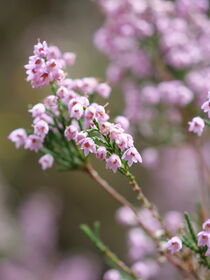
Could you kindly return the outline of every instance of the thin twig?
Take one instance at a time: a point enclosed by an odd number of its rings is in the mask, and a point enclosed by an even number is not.
[[[137,222],[138,224],[144,231],[155,243],[158,249],[159,248],[161,247],[161,241],[156,237],[152,231],[151,231],[139,220],[138,213],[134,207],[133,207],[129,201],[120,194],[107,183],[107,181],[100,177],[100,176],[97,171],[95,171],[91,165],[87,164],[84,169],[84,171],[88,173],[90,177],[94,180],[108,193],[117,201],[122,205],[130,208],[133,212],[137,218]],[[190,269],[186,267],[182,259],[178,259],[177,257],[170,255],[165,251],[161,252],[168,260],[170,262],[180,270],[184,276],[189,276],[191,280],[193,279],[200,280],[201,280],[194,270]],[[132,186],[136,189],[135,190],[139,188],[138,184],[137,183]],[[146,203],[150,203],[146,198]]]

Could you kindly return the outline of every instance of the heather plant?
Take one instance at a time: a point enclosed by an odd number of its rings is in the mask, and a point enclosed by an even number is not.
[[[68,77],[66,70],[67,65],[73,66],[76,57],[74,53],[63,53],[55,46],[50,46],[45,42],[38,41],[34,48],[33,55],[29,57],[29,63],[25,65],[28,83],[29,81],[34,89],[46,86],[50,87],[51,93],[37,104],[29,106],[28,110],[32,117],[32,124],[30,129],[18,128],[10,133],[9,138],[18,148],[23,147],[40,154],[39,164],[43,170],[56,166],[61,171],[79,170],[86,173],[94,180],[117,201],[121,204],[122,208],[118,209],[116,216],[117,221],[129,227],[128,236],[128,253],[132,263],[131,267],[123,262],[100,238],[100,225],[97,221],[92,228],[86,225],[81,225],[82,230],[105,256],[111,269],[105,273],[104,280],[129,280],[136,279],[141,280],[153,278],[161,268],[161,264],[167,261],[174,265],[183,275],[184,279],[209,279],[210,273],[210,263],[208,259],[210,252],[210,222],[205,216],[206,212],[202,205],[197,225],[192,220],[187,212],[182,216],[179,212],[171,211],[162,216],[154,204],[146,197],[131,170],[132,163],[142,163],[142,157],[134,145],[134,139],[128,131],[130,120],[133,124],[133,118],[118,116],[113,122],[107,109],[108,104],[99,105],[96,101],[98,95],[106,99],[111,94],[111,88],[109,84],[92,77],[88,77],[77,79],[72,79]],[[197,104],[192,91],[181,80],[169,81],[157,86],[166,88],[169,95],[175,98],[176,102],[155,104],[159,116],[169,110],[175,110],[181,114],[189,109],[194,115]],[[140,204],[137,208],[100,176],[90,162],[91,154],[104,163],[106,168],[115,173],[120,172],[127,181]],[[115,5],[113,1],[101,1],[100,5],[108,5],[110,17],[114,13],[129,12],[122,6],[126,3],[133,3],[138,11],[136,16],[145,9],[143,2],[133,1],[117,1]],[[200,136],[205,125],[205,121],[199,117],[195,117],[189,124],[189,130],[195,132]],[[173,16],[172,2],[167,3],[160,1],[156,3],[162,3],[158,10],[162,16],[168,15]],[[141,21],[138,26],[147,30],[148,36],[152,36],[152,26],[143,25]],[[187,127],[182,127],[186,120],[186,116],[176,128],[176,132],[185,129],[187,135]],[[209,100],[202,105],[203,112],[208,112]],[[195,4],[195,8],[202,12],[206,8]],[[184,21],[188,19],[188,14],[180,15]],[[146,69],[147,64],[138,64],[138,66]],[[160,90],[153,89],[154,97]],[[125,26],[125,31],[132,30]],[[179,71],[180,64],[175,64]],[[165,19],[167,23],[172,17]],[[157,10],[157,4],[152,8]],[[158,83],[158,76],[154,80]],[[172,124],[169,119],[169,124],[173,128]],[[203,231],[200,231],[202,223]],[[168,133],[165,126],[164,131]],[[132,80],[132,76],[127,77]]]

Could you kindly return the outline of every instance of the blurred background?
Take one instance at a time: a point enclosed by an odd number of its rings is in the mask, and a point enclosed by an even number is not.
[[[102,23],[103,19],[97,7],[91,1],[83,0],[64,0],[60,1],[54,0],[9,0],[1,1],[0,18],[1,48],[0,57],[1,66],[0,71],[1,99],[0,108],[0,212],[0,250],[2,257],[0,261],[0,278],[6,280],[32,279],[99,280],[106,267],[103,263],[100,255],[79,229],[81,222],[90,224],[99,219],[102,223],[102,236],[105,242],[126,261],[126,232],[123,227],[114,222],[114,213],[118,206],[99,186],[84,174],[77,172],[66,173],[53,170],[43,172],[37,162],[39,156],[22,149],[16,150],[11,142],[7,139],[9,132],[17,127],[29,127],[31,118],[27,112],[27,105],[36,103],[49,93],[47,87],[40,89],[32,89],[29,83],[25,82],[25,74],[24,67],[37,39],[46,40],[49,44],[58,45],[62,51],[71,51],[77,53],[77,58],[75,66],[69,69],[69,76],[74,77],[94,76],[105,79],[106,58],[96,50],[92,42],[93,34]],[[196,194],[197,175],[194,171],[196,166],[189,148],[184,147],[178,150],[174,148],[162,151],[158,164],[154,164],[150,169],[135,167],[134,171],[148,196],[160,206],[162,212],[176,209],[180,211],[192,209],[193,205],[192,196]],[[93,162],[99,171],[111,184],[132,201],[136,201],[127,183],[119,174],[115,175],[105,170],[103,163]],[[114,116],[122,113],[124,107],[121,93],[114,87],[110,102],[110,110]],[[84,271],[86,276],[78,276],[74,270],[77,266]],[[35,276],[38,269],[41,276]],[[172,176],[176,176],[176,180],[172,182]],[[167,198],[173,196],[173,201]],[[182,196],[178,195],[182,189]]]

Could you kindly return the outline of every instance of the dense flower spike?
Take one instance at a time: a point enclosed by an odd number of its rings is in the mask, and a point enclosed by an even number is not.
[[[74,65],[75,55],[72,53],[63,53],[55,46],[50,46],[45,42],[38,42],[34,47],[34,55],[29,58],[29,62],[26,66],[27,80],[30,81],[33,87],[40,87],[50,83],[52,94],[44,98],[43,102],[38,103],[29,109],[33,119],[32,123],[33,131],[29,131],[27,135],[24,129],[18,129],[14,131],[9,135],[9,139],[16,144],[17,149],[22,146],[26,149],[34,150],[35,152],[39,151],[44,154],[40,159],[39,162],[44,170],[53,166],[54,161],[65,169],[83,168],[86,163],[85,157],[90,153],[94,154],[98,159],[106,161],[106,168],[113,170],[115,173],[120,167],[122,172],[126,172],[126,160],[130,167],[133,163],[142,162],[140,155],[134,146],[134,142],[132,136],[124,131],[128,129],[129,122],[124,116],[120,116],[116,119],[116,123],[109,122],[110,117],[104,107],[93,101],[95,94],[108,98],[112,88],[106,83],[99,83],[97,79],[92,77],[87,77],[79,79],[71,79],[66,77],[65,68],[67,64]]]
[[[198,240],[198,244],[196,244],[200,247],[203,246],[207,246],[207,250],[205,252],[205,256],[209,256],[210,254],[210,219],[207,219],[203,224],[203,231],[202,231],[197,234]]]
[[[197,113],[197,107],[203,103],[202,110],[210,115],[210,95],[205,102],[205,94],[210,88],[210,74],[209,38],[208,28],[210,21],[208,14],[209,4],[208,0],[197,1],[183,0],[168,1],[162,0],[143,0],[139,1],[131,0],[114,1],[95,0],[105,18],[104,23],[94,35],[94,43],[99,50],[106,54],[110,62],[107,68],[107,79],[121,88],[124,94],[125,104],[125,114],[131,124],[131,129],[149,142],[153,140],[155,147],[167,139],[167,143],[173,143],[183,139],[187,133],[187,129],[183,130],[187,123]],[[199,122],[199,128],[195,128],[197,121],[190,123],[190,131],[202,135],[203,123]]]

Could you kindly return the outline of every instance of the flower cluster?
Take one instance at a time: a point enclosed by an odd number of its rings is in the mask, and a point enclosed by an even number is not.
[[[187,122],[196,114],[197,106],[204,102],[205,96],[210,87],[209,48],[209,28],[210,20],[208,16],[209,1],[183,0],[168,1],[162,0],[125,0],[119,1],[111,0],[107,1],[95,0],[105,17],[104,25],[95,33],[94,40],[96,47],[108,56],[110,63],[107,69],[108,80],[119,85],[124,92],[125,104],[125,114],[132,123],[137,124],[135,127],[139,133],[156,147],[163,142],[172,143],[179,140],[188,139],[183,137],[188,132],[182,128],[187,126]],[[194,118],[190,124],[189,130],[201,135],[204,127],[204,122],[198,118]],[[207,101],[202,107],[205,112],[209,112],[209,106]]]
[[[197,239],[196,237],[194,231],[193,233],[192,225],[190,226],[190,230],[194,240],[197,244],[193,245],[189,245],[189,239],[187,242],[188,236],[187,239],[183,235],[183,243],[182,240],[177,236],[175,236],[168,240],[167,244],[166,245],[167,249],[173,254],[181,250],[184,242],[185,245],[196,252],[197,253],[201,253],[201,255],[205,254],[205,256],[209,256],[210,254],[210,219],[208,219],[202,224],[203,231],[202,231],[197,234]],[[195,247],[194,246],[197,245],[199,249],[199,247],[203,247],[205,249],[201,251]]]
[[[140,277],[144,279],[148,279],[152,278],[160,271],[160,267],[154,258],[156,251],[155,245],[153,241],[138,227],[138,221],[140,221],[146,228],[152,232],[157,236],[161,235],[161,226],[159,222],[153,217],[148,209],[142,208],[138,211],[138,216],[135,216],[133,212],[129,207],[123,206],[117,210],[116,214],[116,218],[117,222],[127,227],[128,227],[127,240],[128,256],[132,263],[133,263],[132,268],[135,273]],[[183,224],[183,219],[181,213],[174,211],[170,211],[165,214],[165,219],[167,226],[173,233],[177,232],[178,228]],[[111,269],[107,271],[104,275],[104,280],[123,279],[119,272],[119,271]]]
[[[33,87],[39,87],[47,84],[51,84],[52,94],[48,96],[41,102],[28,109],[33,119],[32,126],[32,130],[27,131],[21,128],[15,130],[10,133],[9,138],[18,148],[22,146],[26,149],[32,150],[36,152],[41,151],[44,155],[38,160],[44,170],[51,167],[55,161],[67,169],[72,168],[77,168],[83,166],[89,153],[93,153],[100,160],[106,161],[106,168],[116,172],[119,168],[124,169],[131,166],[133,163],[142,162],[141,157],[134,145],[133,137],[125,131],[129,125],[128,120],[122,116],[116,117],[116,124],[109,121],[110,117],[104,107],[93,101],[96,94],[106,98],[110,95],[111,89],[107,83],[99,83],[96,78],[89,77],[78,79],[68,79],[64,73],[64,68],[67,63],[72,64],[75,56],[71,53],[66,53],[62,55],[59,49],[54,46],[48,47],[46,42],[38,42],[34,47],[34,56],[29,58],[29,63],[26,67],[28,77],[28,81],[31,81]]]
[[[205,256],[209,256],[210,254],[210,219],[206,220],[203,224],[203,231],[199,232],[197,236],[198,238],[198,244],[196,244],[200,247],[203,246],[207,246],[207,249],[205,253]]]
[[[189,131],[196,133],[199,136],[201,136],[204,130],[206,123],[209,127],[210,124],[208,120],[205,120],[205,119],[198,116],[196,117],[194,117],[189,123]],[[208,115],[208,118],[210,118],[210,91],[208,91],[207,99],[201,106],[202,111]]]

